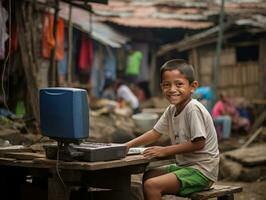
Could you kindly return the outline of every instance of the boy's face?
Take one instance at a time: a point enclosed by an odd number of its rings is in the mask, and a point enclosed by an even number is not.
[[[190,98],[192,93],[194,92],[198,85],[198,84],[197,80],[190,84],[189,83],[188,79],[182,74],[181,74],[179,70],[168,70],[163,73],[161,87],[163,93],[166,98],[170,103],[175,105],[179,105],[185,102]]]

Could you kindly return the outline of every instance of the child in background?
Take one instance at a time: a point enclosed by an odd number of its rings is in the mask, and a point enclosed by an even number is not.
[[[133,114],[140,112],[140,106],[138,98],[136,96],[128,86],[123,81],[119,80],[116,81],[116,87],[115,85],[116,90],[116,94],[118,102],[119,101],[124,101],[129,104],[133,111]]]
[[[181,196],[187,196],[194,192],[200,191],[211,186],[217,179],[218,173],[219,155],[216,131],[210,114],[202,104],[196,100],[191,98],[192,94],[198,86],[198,82],[194,80],[194,69],[184,60],[175,59],[167,62],[162,66],[160,71],[161,83],[161,88],[164,95],[171,105],[167,107],[164,113],[152,129],[140,136],[126,143],[129,148],[149,144],[158,140],[164,134],[168,134],[171,140],[172,145],[168,146],[154,146],[146,148],[143,154],[146,157],[166,157],[174,154],[176,159],[176,164],[164,167],[148,170],[143,177],[143,187],[145,199],[150,200],[154,200],[161,199],[162,194],[177,194]]]
[[[105,99],[114,100],[116,100],[115,83],[116,82],[110,79],[106,79],[105,82],[102,93],[101,97]]]
[[[232,119],[230,113],[232,114],[236,111],[235,110],[232,106],[229,101],[223,93],[219,94],[219,101],[216,102],[212,110],[212,116],[220,139],[226,139],[230,138],[231,134]]]
[[[243,131],[248,132],[250,127],[250,123],[248,119],[241,117],[237,109],[223,92],[218,96],[220,96],[220,100],[216,102],[212,110],[212,115],[214,119],[214,122],[217,123],[222,122],[223,124],[223,129],[226,129],[222,131],[224,135],[221,136],[224,138],[228,138],[230,137],[231,129],[233,130],[237,131],[242,129]],[[229,122],[227,123],[228,125],[226,125],[226,120],[227,122],[230,118],[230,128],[229,126]],[[231,128],[231,124],[232,124],[232,128]]]

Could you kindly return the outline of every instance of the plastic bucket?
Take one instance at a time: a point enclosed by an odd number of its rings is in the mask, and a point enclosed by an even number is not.
[[[132,116],[132,118],[136,126],[136,127],[137,132],[145,132],[152,129],[153,127],[157,121],[159,117],[159,115],[155,113],[137,113]]]

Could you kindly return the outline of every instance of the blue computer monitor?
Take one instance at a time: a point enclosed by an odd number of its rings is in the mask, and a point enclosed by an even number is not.
[[[58,141],[68,141],[72,142],[81,140],[89,136],[89,115],[88,98],[87,91],[82,89],[72,88],[65,88],[55,87],[53,88],[46,88],[40,89],[39,93],[40,101],[40,126],[42,135],[52,138]]]

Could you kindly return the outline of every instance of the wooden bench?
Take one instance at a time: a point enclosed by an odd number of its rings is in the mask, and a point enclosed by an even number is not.
[[[234,194],[237,193],[242,192],[243,188],[239,186],[234,186],[224,185],[214,184],[211,188],[200,192],[196,192],[189,196],[188,198],[189,198],[192,200],[204,200],[212,198],[216,198],[219,200],[234,200]],[[175,159],[156,159],[149,163],[147,169],[151,169],[157,167],[171,164],[175,163]]]
[[[213,185],[211,189],[203,191],[194,193],[189,197],[192,200],[203,200],[212,198],[216,198],[219,200],[234,200],[234,194],[242,191],[243,189],[242,187],[236,186],[218,185]]]

